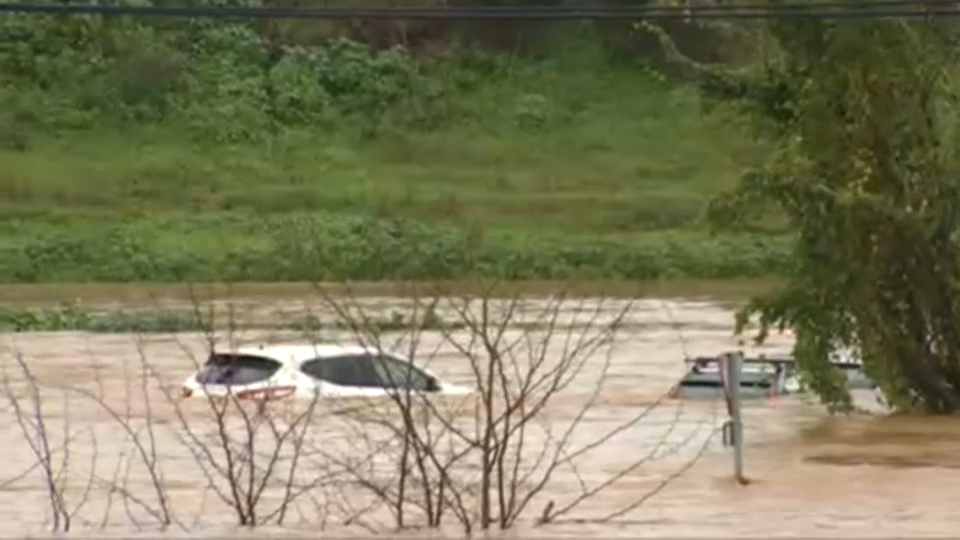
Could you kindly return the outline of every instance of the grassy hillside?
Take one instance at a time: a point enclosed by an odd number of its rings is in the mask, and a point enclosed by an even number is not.
[[[735,182],[742,167],[756,160],[762,150],[748,140],[743,119],[723,110],[704,111],[694,90],[668,82],[639,62],[615,60],[584,37],[549,58],[522,58],[463,51],[440,60],[415,59],[399,51],[376,52],[344,41],[321,47],[269,51],[250,27],[196,22],[172,29],[148,27],[141,23],[6,17],[0,26],[0,97],[6,105],[0,113],[0,282],[119,281],[453,278],[469,272],[512,278],[604,277],[642,278],[672,275],[723,277],[777,273],[789,267],[789,241],[778,237],[709,237],[701,221],[706,202]]]

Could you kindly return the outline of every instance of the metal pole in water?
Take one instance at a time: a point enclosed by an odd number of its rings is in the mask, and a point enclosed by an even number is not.
[[[728,371],[727,375],[730,392],[731,437],[734,450],[734,479],[741,484],[747,484],[743,471],[744,467],[743,460],[744,445],[742,416],[741,412],[741,378],[743,358],[743,352],[738,352],[729,355],[726,364]]]

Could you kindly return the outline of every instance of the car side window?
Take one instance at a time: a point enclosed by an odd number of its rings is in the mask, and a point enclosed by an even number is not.
[[[327,358],[318,358],[305,362],[301,367],[301,371],[314,379],[329,382],[337,385],[359,387],[379,386],[378,381],[372,371],[369,358],[365,356],[355,355],[345,355]]]
[[[415,367],[411,362],[399,360],[385,355],[371,357],[373,370],[380,382],[380,386],[388,388],[400,388],[423,392],[436,391],[436,385],[431,377]]]
[[[364,377],[363,367],[356,356],[335,356],[331,358],[315,358],[304,363],[299,370],[316,379],[342,386],[363,386]]]

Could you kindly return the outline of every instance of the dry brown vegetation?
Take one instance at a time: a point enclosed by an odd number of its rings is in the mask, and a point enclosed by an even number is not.
[[[230,399],[182,399],[178,381],[144,336],[137,341],[137,358],[120,366],[105,366],[94,356],[76,362],[77,375],[48,384],[40,360],[25,356],[13,345],[5,362],[0,392],[8,417],[33,459],[25,470],[10,470],[0,485],[5,490],[21,490],[37,501],[36,515],[24,520],[53,533],[83,529],[190,530],[227,521],[245,527],[276,526],[326,530],[353,528],[370,532],[436,528],[463,532],[574,521],[613,522],[639,507],[697,460],[713,437],[676,436],[670,426],[661,440],[601,474],[581,474],[583,463],[598,459],[596,452],[630,434],[664,404],[665,396],[625,408],[629,412],[598,429],[594,420],[605,397],[611,359],[622,331],[639,331],[628,319],[634,301],[571,300],[560,294],[540,300],[517,296],[496,300],[484,293],[453,297],[418,294],[411,300],[407,329],[383,331],[372,323],[372,308],[351,294],[332,296],[317,287],[320,309],[311,316],[336,319],[338,332],[321,340],[350,342],[400,352],[437,371],[454,358],[465,364],[463,384],[477,389],[470,397],[445,397],[400,390],[380,399],[255,402]],[[647,489],[611,499],[604,496],[622,483],[633,486],[647,463],[692,446],[672,471]],[[184,357],[202,360],[209,349],[231,347],[239,338],[231,332],[214,331],[200,345],[176,336]],[[569,392],[572,382],[590,391]],[[123,372],[108,381],[104,373]]]

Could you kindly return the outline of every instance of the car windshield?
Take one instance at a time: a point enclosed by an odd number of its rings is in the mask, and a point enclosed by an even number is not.
[[[273,376],[281,367],[279,363],[271,359],[251,355],[229,354],[222,354],[216,353],[211,355],[196,377],[197,382],[202,385],[224,385],[233,386],[246,385],[266,380]]]

